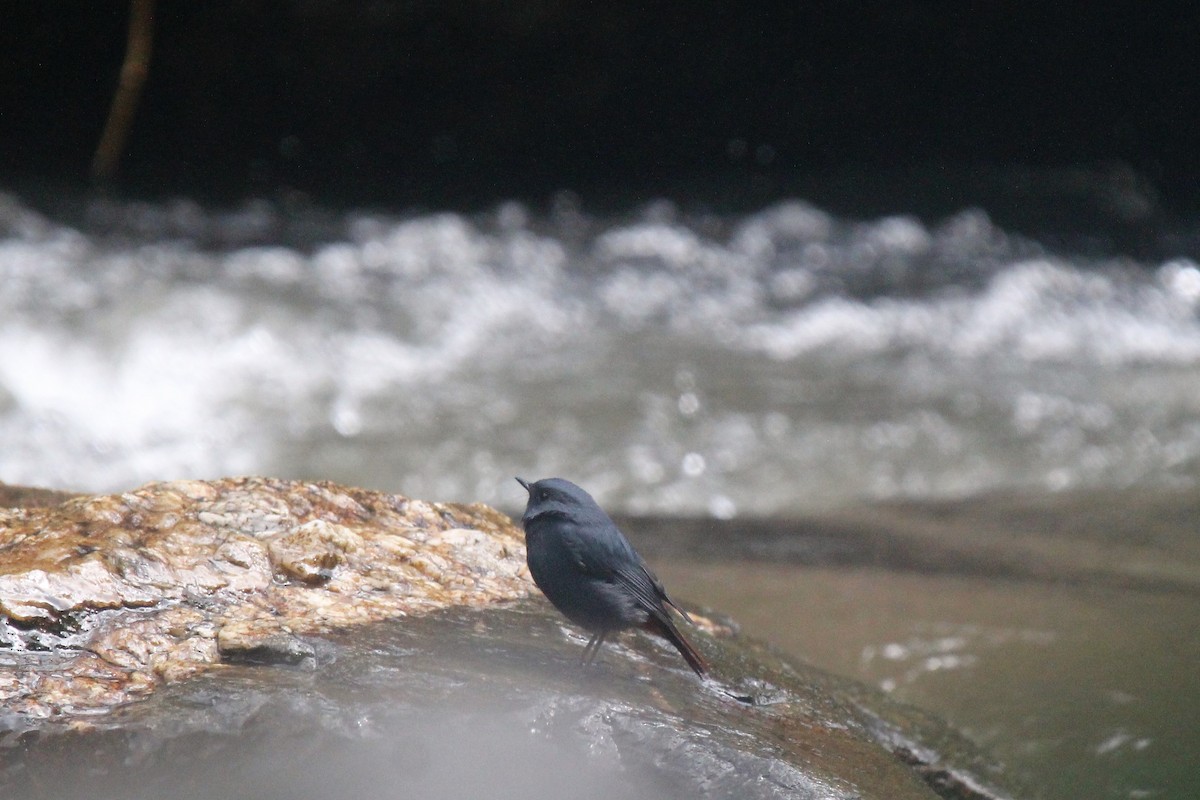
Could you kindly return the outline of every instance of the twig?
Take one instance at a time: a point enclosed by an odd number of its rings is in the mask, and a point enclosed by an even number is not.
[[[108,118],[91,165],[92,179],[99,181],[109,181],[115,176],[148,73],[153,41],[155,0],[131,0],[130,20],[125,58],[121,69],[119,83],[113,99]]]

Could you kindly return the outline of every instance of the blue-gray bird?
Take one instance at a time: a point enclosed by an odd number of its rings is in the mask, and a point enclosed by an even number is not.
[[[698,651],[680,634],[667,609],[669,605],[690,622],[690,618],[667,595],[661,583],[610,518],[585,490],[562,478],[548,478],[531,483],[516,479],[530,494],[522,522],[526,533],[527,561],[533,580],[554,606],[570,620],[593,634],[584,651],[583,660],[590,665],[609,633],[637,626],[665,638],[674,646],[697,674],[704,677],[708,670]]]

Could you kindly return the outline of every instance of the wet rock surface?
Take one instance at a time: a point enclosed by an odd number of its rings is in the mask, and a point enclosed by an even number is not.
[[[122,495],[70,499],[58,506],[0,511],[0,594],[6,630],[0,649],[0,797],[104,798],[245,796],[478,797],[994,798],[1005,776],[945,725],[861,685],[783,660],[765,646],[740,639],[731,623],[704,616],[694,637],[714,668],[714,679],[699,682],[670,648],[640,634],[626,634],[589,670],[577,663],[585,640],[530,590],[520,534],[504,517],[483,507],[444,506],[326,484],[245,479],[214,482],[155,484]],[[80,535],[96,549],[79,550]]]

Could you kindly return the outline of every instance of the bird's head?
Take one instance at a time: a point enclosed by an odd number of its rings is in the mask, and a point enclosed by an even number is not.
[[[526,523],[534,519],[548,516],[571,517],[584,516],[601,511],[591,495],[575,484],[562,478],[550,478],[529,482],[519,477],[515,479],[527,490],[529,497],[522,521]]]

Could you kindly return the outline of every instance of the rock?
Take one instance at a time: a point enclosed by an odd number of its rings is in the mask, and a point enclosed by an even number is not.
[[[57,505],[0,511],[0,700],[0,797],[322,796],[392,797],[400,784],[409,796],[848,798],[998,798],[1003,774],[944,725],[862,686],[783,659],[712,615],[698,615],[694,638],[714,668],[714,679],[699,682],[672,650],[641,634],[625,634],[591,670],[578,664],[583,639],[534,591],[525,568],[523,538],[508,518],[482,506],[442,505],[329,484],[250,479],[152,484],[125,494],[67,499]]]
[[[505,516],[481,506],[450,506],[325,484],[245,478],[209,482],[189,481],[153,484],[119,495],[70,498],[57,505],[0,510],[0,642],[7,651],[72,652],[68,666],[49,676],[36,665],[16,665],[0,677],[0,704],[29,717],[84,713],[126,702],[153,689],[161,681],[178,680],[221,661],[222,654],[266,659],[285,635],[316,633],[401,615],[463,605],[477,606],[526,596],[531,588],[524,562],[522,536]]]

